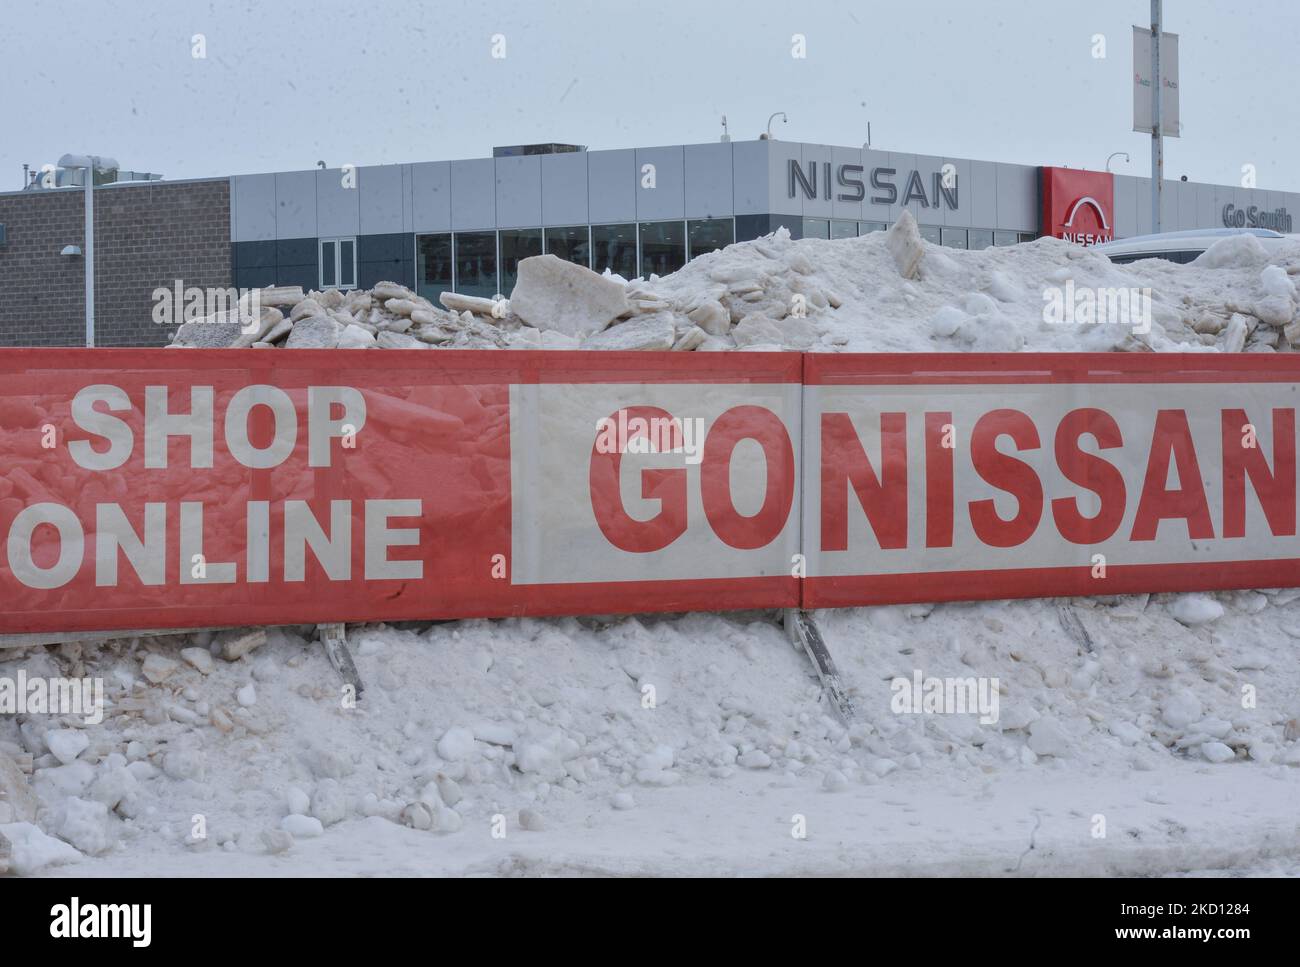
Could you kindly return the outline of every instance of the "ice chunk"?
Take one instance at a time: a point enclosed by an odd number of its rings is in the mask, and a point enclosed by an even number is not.
[[[9,843],[9,871],[19,875],[31,875],[51,866],[77,862],[83,855],[72,846],[43,832],[28,821],[0,825],[0,836]]]
[[[611,277],[603,276],[579,265],[548,254],[524,259],[518,264],[518,278],[510,300],[511,309],[520,319],[541,330],[553,329],[575,336],[585,336],[602,331],[613,320],[629,310],[625,286]]]
[[[1170,613],[1178,621],[1187,626],[1198,626],[1214,621],[1223,616],[1224,608],[1220,603],[1203,594],[1185,594],[1180,596],[1170,605]]]

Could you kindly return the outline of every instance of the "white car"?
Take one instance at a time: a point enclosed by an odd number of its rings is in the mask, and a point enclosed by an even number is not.
[[[1108,256],[1112,262],[1122,264],[1149,258],[1158,258],[1184,264],[1191,262],[1217,241],[1228,236],[1246,234],[1254,235],[1266,246],[1289,237],[1273,230],[1254,228],[1218,228],[1214,229],[1195,229],[1132,237],[1096,245],[1096,250]]]

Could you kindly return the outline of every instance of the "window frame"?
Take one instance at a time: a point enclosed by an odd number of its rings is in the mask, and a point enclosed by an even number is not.
[[[632,281],[637,278],[641,264],[641,234],[640,227],[642,223],[634,220],[630,222],[601,222],[588,224],[589,268],[601,275],[606,267],[613,270],[613,266],[603,266],[597,269],[596,229],[631,227],[632,231],[632,245],[635,256],[635,261],[633,275],[627,281]]]
[[[543,236],[543,254],[555,254],[550,251],[550,244],[548,233],[554,231],[564,231],[572,229],[585,229],[587,258],[585,263],[571,263],[582,265],[590,269],[593,262],[592,225],[589,223],[585,225],[580,224],[543,226],[542,230]]]
[[[431,298],[421,291],[422,283],[420,242],[421,238],[430,237],[446,238],[448,250],[448,256],[450,272],[448,287],[440,291],[455,292],[455,267],[453,233],[449,231],[428,231],[412,233],[413,247],[412,265],[414,276],[414,291],[425,298]],[[430,301],[438,302],[436,296]]]
[[[689,233],[688,220],[684,219],[665,219],[641,221],[636,221],[637,252],[638,256],[637,269],[637,277],[648,280],[650,275],[657,273],[648,272],[645,264],[646,252],[646,239],[647,229],[676,226],[680,226],[681,238],[680,247],[681,265],[668,271],[665,276],[681,270],[689,261],[688,253],[689,245],[688,237]],[[651,239],[651,245],[664,244]]]
[[[494,228],[475,231],[452,231],[452,244],[453,292],[462,294],[460,271],[460,262],[461,258],[460,241],[462,236],[486,236],[490,234],[493,238],[492,248],[495,273],[494,295],[480,297],[493,299],[500,295],[501,281],[500,249],[499,230]],[[441,233],[425,233],[429,234],[443,234]]]
[[[969,236],[967,227],[957,226],[940,226],[940,246],[968,250],[969,246]],[[961,244],[951,244],[947,239],[961,239]]]
[[[729,224],[731,241],[725,244],[723,248],[735,244],[736,234],[735,220],[734,216],[716,216],[718,217],[689,219],[686,220],[686,262],[688,263],[699,255],[708,254],[708,252],[695,253],[693,249],[691,237],[691,226],[697,224],[715,222],[719,224]],[[709,252],[721,251],[721,249],[710,249]],[[638,229],[638,241],[640,234]]]
[[[356,236],[338,236],[318,238],[318,283],[321,291],[332,288],[342,291],[356,289],[358,285],[358,249]],[[352,247],[351,270],[351,282],[347,284],[341,283],[343,263],[341,252],[343,242],[350,242]],[[333,258],[334,282],[327,285],[325,281],[325,262],[324,249],[327,243],[333,246]]]
[[[497,240],[497,270],[498,292],[503,298],[509,298],[513,290],[514,285],[509,286],[510,292],[505,291],[507,287],[506,282],[507,277],[505,249],[507,243],[505,236],[514,234],[521,238],[527,234],[536,233],[537,247],[536,255],[545,254],[545,228],[540,226],[531,226],[516,228],[500,228],[496,230]],[[514,276],[514,284],[518,282],[518,263],[531,256],[525,256],[516,260]]]

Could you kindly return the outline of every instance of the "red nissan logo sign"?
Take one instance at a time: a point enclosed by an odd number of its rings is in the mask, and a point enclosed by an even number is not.
[[[1043,201],[1042,233],[1086,245],[1096,244],[1114,240],[1114,186],[1112,173],[1044,166],[1040,169]]]

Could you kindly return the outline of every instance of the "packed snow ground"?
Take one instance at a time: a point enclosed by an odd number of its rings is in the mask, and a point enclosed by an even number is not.
[[[0,652],[0,678],[41,675],[104,678],[110,711],[99,726],[42,715],[0,718],[0,760],[33,756],[34,822],[0,812],[12,872],[79,875],[694,873],[963,874],[1292,872],[1300,860],[1295,804],[1300,788],[1300,589],[1224,593],[847,609],[817,614],[858,714],[849,726],[835,718],[804,655],[790,644],[775,612],[352,626],[348,633],[366,694],[353,708],[309,628],[273,629],[266,644],[229,663],[218,656],[229,632]],[[1289,349],[1283,330],[1296,313],[1289,271],[1300,265],[1300,245],[1269,251],[1234,241],[1195,266],[1148,262],[1124,267],[1054,240],[975,253],[926,248],[919,278],[902,281],[881,236],[832,242],[767,238],[698,259],[671,277],[639,283],[687,318],[691,302],[732,300],[733,278],[762,319],[732,321],[725,337],[741,348],[784,346],[852,351]],[[1042,323],[1043,289],[1073,279],[1076,285],[1152,287],[1156,322],[1144,336],[1118,326],[1062,327]],[[999,721],[982,725],[976,715],[895,714],[890,679],[924,675],[999,679]],[[782,315],[794,282],[808,298],[808,317]]]
[[[150,653],[173,657],[185,639],[125,642],[82,656],[86,673],[105,676],[117,712],[84,733],[89,745],[69,766],[42,752],[33,787],[47,808],[42,824],[86,855],[63,848],[66,874],[509,873],[1157,873],[1298,860],[1294,803],[1300,788],[1300,749],[1294,741],[1300,677],[1293,655],[1300,626],[1300,596],[1238,592],[1215,596],[1223,615],[1190,628],[1177,620],[1187,596],[1073,602],[1094,650],[1063,632],[1057,600],[850,610],[819,614],[858,712],[847,729],[828,710],[807,659],[789,643],[775,613],[461,622],[402,628],[354,627],[352,648],[367,691],[356,708],[345,708],[335,674],[317,644],[286,628],[238,662],[213,661],[208,675],[184,661],[158,686],[144,680],[140,664]],[[975,715],[895,715],[888,680],[918,667],[933,675],[998,677],[1001,687],[999,723],[981,727]],[[76,673],[75,662],[55,651],[0,664],[0,675]],[[22,733],[11,725],[3,740],[41,749],[55,723],[32,718]],[[29,845],[32,867],[59,857],[53,842]],[[410,805],[422,803],[437,829],[410,828]],[[295,841],[280,853],[265,834],[288,825]],[[1256,686],[1258,707],[1242,709],[1242,685]],[[1211,761],[1214,742],[1233,750],[1228,762]],[[190,837],[196,815],[205,817],[207,839]],[[236,724],[227,732],[214,725],[222,710]],[[805,817],[807,839],[793,837],[797,816]]]

